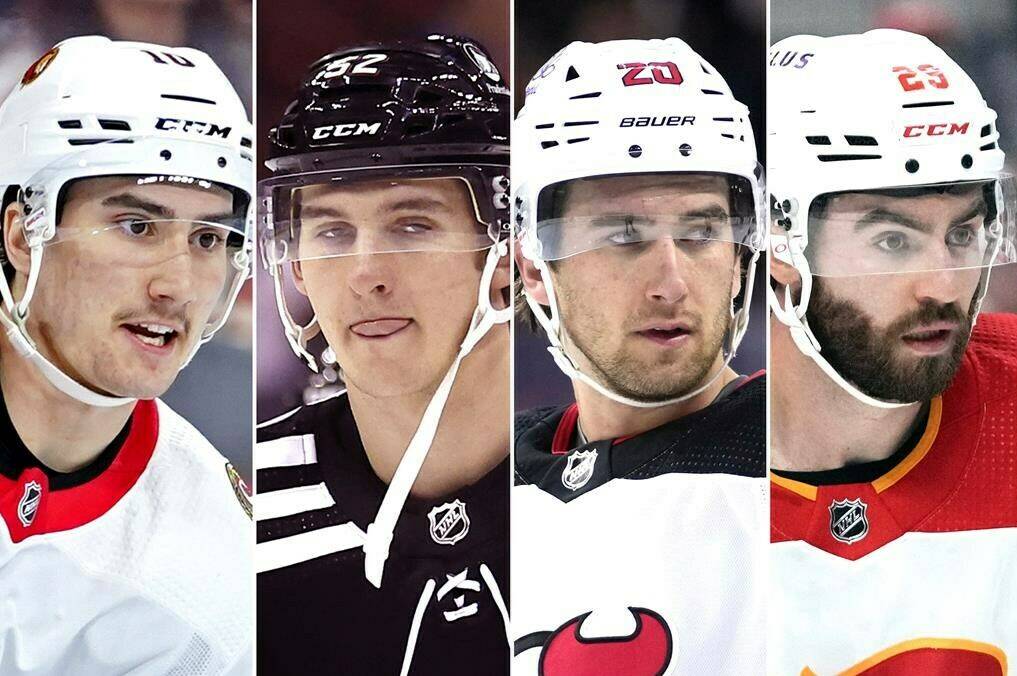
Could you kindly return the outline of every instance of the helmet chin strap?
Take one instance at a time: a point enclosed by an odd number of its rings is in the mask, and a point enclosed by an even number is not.
[[[434,440],[440,420],[462,361],[495,324],[504,323],[511,319],[512,308],[495,309],[490,303],[490,284],[500,259],[508,253],[508,242],[503,240],[496,243],[489,249],[479,286],[478,301],[470,326],[457,354],[427,406],[419,424],[394,474],[373,522],[368,526],[364,543],[366,579],[380,589],[385,563],[388,558],[395,525]]]
[[[42,245],[35,245],[30,248],[30,266],[25,294],[20,303],[15,303],[6,278],[0,274],[0,290],[7,312],[0,311],[0,321],[8,338],[18,354],[32,363],[53,386],[63,393],[81,402],[91,406],[109,408],[132,404],[137,399],[103,395],[84,386],[69,377],[42,355],[27,332],[28,307],[35,290],[42,258]]]
[[[639,400],[617,393],[580,369],[568,354],[563,345],[560,315],[551,277],[546,262],[539,258],[529,258],[540,274],[548,297],[550,315],[528,292],[524,294],[528,305],[547,336],[550,344],[547,349],[562,372],[571,379],[581,381],[602,395],[618,403],[635,408],[659,408],[688,400],[700,394],[716,382],[735,355],[736,350],[747,327],[748,300],[751,296],[752,283],[758,252],[754,252],[748,265],[744,308],[736,312],[731,300],[729,325],[725,338],[724,360],[720,369],[697,388],[678,397],[649,401]]]

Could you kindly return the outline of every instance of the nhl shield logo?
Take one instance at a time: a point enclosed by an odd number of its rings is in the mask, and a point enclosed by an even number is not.
[[[452,502],[443,504],[432,509],[428,514],[430,525],[430,533],[433,540],[438,544],[453,545],[464,538],[469,533],[470,521],[467,515],[465,503],[457,499]]]
[[[576,451],[567,458],[566,466],[562,474],[562,482],[565,487],[573,491],[577,490],[587,484],[593,475],[597,454],[596,450],[591,449],[587,451]]]
[[[18,517],[23,526],[27,528],[32,524],[37,514],[41,500],[42,494],[42,487],[38,482],[33,480],[25,484],[23,495],[18,503],[17,512]]]
[[[830,530],[832,535],[836,540],[850,545],[865,538],[869,531],[869,523],[867,517],[867,505],[860,499],[835,501],[829,506],[830,516]]]

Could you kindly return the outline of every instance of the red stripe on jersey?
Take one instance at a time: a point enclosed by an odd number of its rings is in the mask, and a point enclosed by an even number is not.
[[[135,485],[151,459],[158,437],[159,424],[157,406],[154,400],[137,401],[134,411],[129,434],[110,466],[98,476],[83,484],[65,489],[50,491],[47,476],[39,468],[27,468],[16,481],[0,475],[0,513],[7,525],[12,541],[17,543],[33,535],[70,530],[94,521],[110,510]]]

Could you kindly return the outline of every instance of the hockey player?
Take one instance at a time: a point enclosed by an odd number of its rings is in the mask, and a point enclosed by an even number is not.
[[[899,31],[881,30],[830,38],[797,35],[774,45],[769,67],[770,183],[774,205],[772,287],[773,328],[772,517],[770,674],[1002,675],[1017,656],[1017,324],[1017,316],[978,314],[993,267],[1017,261],[1014,231],[1015,193],[1013,177],[1004,173],[995,114],[963,69],[925,37]]]
[[[316,369],[309,342],[320,331],[341,368],[346,391],[337,397],[299,409],[260,426],[255,458],[258,473],[258,673],[429,674],[505,674],[508,670],[506,607],[509,413],[508,392],[508,90],[484,49],[468,39],[433,35],[423,40],[339,49],[313,64],[285,115],[270,134],[267,164],[274,176],[261,184],[263,251],[275,284],[280,316],[293,350]],[[295,302],[305,295],[310,307],[302,317]]]
[[[85,37],[62,41],[31,66],[0,108],[0,192],[2,200],[0,387],[0,674],[249,674],[252,667],[250,505],[238,474],[200,434],[158,399],[201,344],[221,326],[249,270],[252,169],[249,122],[234,89],[208,56],[197,50]]]
[[[514,133],[513,151],[519,185],[516,200],[517,262],[532,318],[545,329],[556,362],[572,379],[577,403],[517,414],[513,503],[513,628],[517,673],[553,675],[753,674],[764,655],[762,558],[765,554],[765,379],[738,375],[728,365],[745,330],[755,262],[764,234],[758,215],[763,202],[748,110],[734,98],[723,77],[680,39],[569,44],[532,78]]]

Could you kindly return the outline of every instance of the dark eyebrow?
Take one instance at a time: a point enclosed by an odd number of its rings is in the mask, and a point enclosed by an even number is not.
[[[900,213],[882,208],[876,208],[871,210],[855,223],[854,229],[856,232],[876,223],[883,222],[890,222],[925,233],[929,232],[930,226],[927,224]]]
[[[194,220],[198,221],[219,224],[223,224],[227,222],[234,222],[239,220],[234,212],[230,211],[203,215]]]
[[[157,218],[172,219],[175,215],[172,209],[160,204],[142,199],[127,192],[107,197],[101,202],[102,206],[115,206],[136,209],[148,212]]]
[[[988,214],[988,206],[984,199],[979,199],[978,203],[974,205],[971,209],[962,216],[956,219],[951,223],[951,227],[961,225],[972,219],[980,216],[984,216]]]

